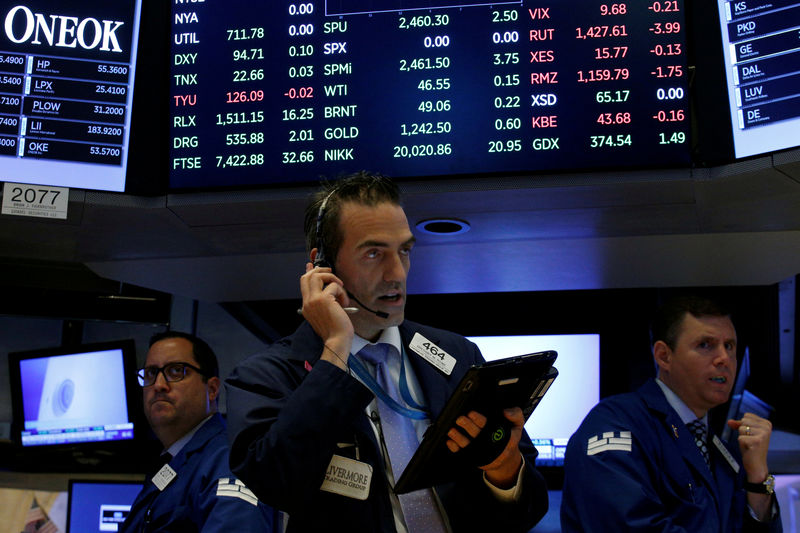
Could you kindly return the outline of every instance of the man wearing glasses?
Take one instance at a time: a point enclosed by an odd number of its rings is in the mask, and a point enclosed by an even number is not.
[[[154,433],[164,447],[160,460],[161,466],[148,475],[144,487],[137,497],[121,530],[125,532],[173,531],[278,531],[276,513],[258,500],[249,489],[230,472],[228,465],[228,446],[225,423],[217,409],[220,383],[217,360],[209,345],[193,335],[177,332],[164,332],[152,336],[144,367],[138,371],[138,381],[142,388],[145,415]]]

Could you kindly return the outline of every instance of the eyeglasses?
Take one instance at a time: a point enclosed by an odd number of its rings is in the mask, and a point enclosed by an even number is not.
[[[153,366],[148,366],[138,370],[137,374],[139,385],[142,387],[152,386],[156,381],[159,373],[163,373],[164,377],[167,382],[177,382],[183,380],[186,376],[187,367],[204,376],[204,372],[199,368],[186,362],[172,362],[161,367]]]

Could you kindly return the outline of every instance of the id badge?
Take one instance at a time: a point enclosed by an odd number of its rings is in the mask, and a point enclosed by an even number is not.
[[[177,477],[177,473],[168,465],[170,464],[166,464],[153,476],[152,481],[161,492]]]
[[[372,466],[368,464],[338,455],[333,455],[326,472],[324,480],[320,489],[324,491],[363,501],[367,499],[369,495],[371,479],[373,472]]]
[[[451,374],[456,363],[456,359],[432,342],[420,334],[416,332],[409,345],[412,350],[436,368],[448,376]]]

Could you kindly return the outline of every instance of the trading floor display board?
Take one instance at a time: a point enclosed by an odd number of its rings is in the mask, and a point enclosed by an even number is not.
[[[516,0],[503,2],[426,0],[268,2],[254,3],[241,0],[177,0],[172,5],[170,120],[170,184],[173,189],[298,183],[366,168],[400,178],[610,168],[688,166],[690,151],[684,5],[682,0],[634,2]]]
[[[0,147],[0,181],[4,181],[114,191],[125,191],[141,0],[61,2],[54,0],[31,0],[24,3],[0,0]]]

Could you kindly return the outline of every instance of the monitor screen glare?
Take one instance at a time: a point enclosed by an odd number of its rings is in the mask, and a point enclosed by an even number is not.
[[[20,370],[24,423],[21,434],[22,446],[30,446],[123,440],[133,439],[133,422],[129,419],[123,365],[123,353],[121,348],[101,351],[20,360]]]

